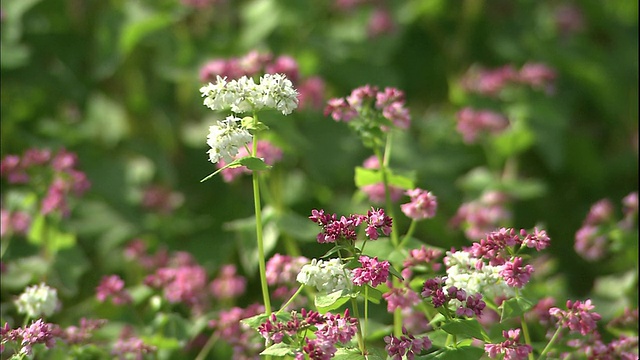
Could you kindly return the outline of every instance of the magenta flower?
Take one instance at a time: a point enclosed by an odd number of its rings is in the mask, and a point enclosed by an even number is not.
[[[380,284],[386,282],[389,276],[389,268],[390,264],[387,260],[379,262],[377,257],[372,258],[363,255],[359,257],[359,262],[363,265],[360,267],[352,270],[353,278],[352,280],[355,285],[360,286],[367,284],[374,288]]]
[[[325,340],[332,343],[338,343],[347,344],[355,335],[357,331],[357,325],[358,319],[350,317],[348,308],[346,309],[344,315],[328,313],[324,315],[324,321],[317,324],[317,330],[315,333],[318,339]]]
[[[552,93],[553,91],[554,82],[557,76],[554,70],[546,65],[541,63],[526,63],[521,68],[518,74],[518,81],[525,84],[529,85],[533,88],[538,89],[543,89],[548,93]]]
[[[264,342],[260,341],[260,336],[258,332],[240,322],[241,320],[264,312],[264,307],[259,304],[253,304],[245,308],[233,307],[233,308],[219,311],[214,319],[209,322],[209,327],[213,328],[214,333],[221,339],[227,342],[233,349],[233,359],[251,359],[258,358],[258,354],[264,348]]]
[[[520,329],[512,329],[507,331],[503,331],[503,336],[506,340],[504,342],[497,344],[485,344],[485,351],[489,357],[496,358],[500,354],[504,355],[504,360],[525,360],[532,351],[532,347],[527,344],[519,344],[520,333]]]
[[[480,199],[462,204],[455,215],[450,222],[452,226],[462,228],[467,238],[473,241],[483,237],[488,233],[492,231],[502,223],[511,221],[511,214],[506,207],[508,200],[505,194],[497,192],[486,192]]]
[[[420,220],[434,217],[437,209],[437,198],[430,192],[416,187],[415,189],[409,190],[405,193],[410,197],[410,203],[402,204],[401,207],[402,212],[408,217],[414,220]]]
[[[465,107],[458,112],[456,116],[457,120],[457,130],[463,137],[464,142],[468,144],[474,143],[478,137],[480,133],[484,133],[499,134],[510,124],[507,118],[500,114],[489,110],[474,110],[469,107]]]
[[[509,255],[506,247],[513,247],[522,243],[522,241],[514,229],[510,228],[502,228],[486,235],[486,238],[472,244],[471,248],[467,250],[473,257],[489,260],[490,265],[495,266],[502,265],[507,261],[506,259]]]
[[[124,288],[125,282],[117,275],[112,275],[108,276],[104,276],[96,289],[96,296],[99,302],[104,302],[110,297],[114,305],[121,305],[131,303],[132,299],[130,295]]]
[[[392,219],[384,213],[384,209],[375,209],[372,207],[367,213],[367,215],[364,219],[364,221],[367,225],[365,232],[368,237],[372,240],[377,240],[380,234],[379,232],[386,236],[390,235],[392,228]]]
[[[534,228],[534,233],[532,234],[527,233],[524,229],[520,229],[520,235],[524,238],[522,243],[529,248],[535,248],[538,252],[550,246],[550,242],[551,240],[547,234],[545,230],[538,230],[538,228]]]
[[[522,257],[514,257],[511,261],[507,261],[503,266],[499,273],[503,278],[508,286],[514,287],[521,288],[529,281],[531,274],[534,270],[532,266],[528,264],[524,266],[522,264]]]
[[[381,296],[387,301],[387,311],[392,314],[397,308],[404,309],[408,309],[420,303],[420,299],[417,293],[411,289],[405,286],[399,287],[393,287],[387,292]]]
[[[334,357],[337,350],[333,342],[323,339],[319,339],[321,338],[310,340],[307,337],[306,341],[306,345],[303,347],[303,351],[308,355],[311,360],[329,360]]]
[[[234,299],[244,294],[246,287],[246,280],[243,276],[237,275],[237,270],[235,265],[225,265],[221,268],[219,276],[213,280],[210,285],[210,291],[215,298],[222,300]]]
[[[386,190],[383,182],[362,186],[361,189],[369,198],[369,201],[373,203],[380,204],[385,203],[386,199]],[[379,169],[380,167],[378,156],[372,155],[363,162],[363,167],[369,169]],[[405,191],[401,188],[389,185],[388,188],[391,201],[395,202],[398,201]]]
[[[597,329],[597,322],[602,318],[598,313],[591,311],[595,308],[591,303],[591,299],[587,299],[584,303],[578,300],[574,302],[568,300],[566,303],[567,310],[562,310],[556,307],[549,309],[549,314],[559,320],[559,325],[570,330],[570,332],[582,334],[584,336]]]
[[[265,69],[265,73],[273,74],[280,73],[285,75],[290,80],[295,83],[299,80],[299,68],[297,62],[291,56],[283,55],[276,58],[273,62],[266,64]]]
[[[324,103],[325,95],[325,84],[324,80],[317,76],[315,77],[311,77],[302,81],[298,87],[299,96],[298,96],[300,109],[305,109],[309,108],[314,109],[321,109]]]
[[[596,226],[584,225],[576,232],[575,238],[574,249],[580,256],[589,261],[595,261],[601,259],[606,255],[608,244],[608,240],[606,235],[602,234],[600,228]]]
[[[404,260],[403,265],[406,268],[418,266],[429,266],[433,271],[437,271],[441,268],[442,264],[434,261],[443,255],[442,251],[438,249],[427,249],[425,245],[421,245],[420,249],[413,249],[409,250],[409,256]]]
[[[408,360],[413,360],[417,354],[424,350],[428,350],[432,345],[431,341],[426,336],[419,338],[407,333],[406,329],[403,328],[403,334],[398,338],[392,335],[383,337],[386,344],[385,349],[387,352],[388,356],[395,360],[401,360],[405,358]]]
[[[496,96],[510,83],[517,79],[518,74],[512,65],[506,65],[502,67],[494,69],[471,68],[464,76],[461,82],[463,88],[467,91],[487,96]]]

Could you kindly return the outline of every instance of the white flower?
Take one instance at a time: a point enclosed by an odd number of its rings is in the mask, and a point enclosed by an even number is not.
[[[48,286],[42,282],[40,285],[36,285],[26,288],[24,292],[15,301],[18,312],[25,314],[30,318],[38,318],[44,316],[49,316],[54,313],[58,305],[57,290]]]
[[[345,289],[350,289],[352,286],[351,277],[351,271],[345,268],[339,259],[332,259],[328,261],[313,259],[311,263],[303,266],[297,277],[297,281],[308,286],[315,286],[319,292],[330,293]]]
[[[208,152],[211,163],[217,163],[221,158],[228,163],[232,161],[234,156],[238,155],[238,149],[247,144],[252,140],[252,135],[245,129],[240,127],[241,119],[229,115],[225,120],[216,122],[218,124],[210,126],[207,138],[207,143],[211,148]]]
[[[265,108],[277,109],[285,115],[290,114],[298,105],[298,93],[294,88],[292,82],[282,74],[267,74],[260,78],[259,84],[255,83],[252,78],[244,76],[237,80],[226,81],[226,78],[217,77],[215,84],[210,83],[199,90],[204,98],[204,105],[214,110],[221,110],[229,108],[236,114],[255,111]]]
[[[447,277],[446,282],[447,286],[454,286],[457,288],[465,290],[469,295],[480,292],[484,297],[493,297],[501,295],[509,296],[514,295],[514,290],[507,285],[499,273],[502,267],[481,263],[481,260],[470,256],[469,252],[461,251],[452,252],[448,251],[444,260],[446,267]]]

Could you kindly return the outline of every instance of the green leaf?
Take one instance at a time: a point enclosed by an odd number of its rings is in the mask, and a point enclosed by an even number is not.
[[[442,325],[442,329],[448,333],[454,335],[464,335],[472,337],[478,339],[486,341],[490,341],[490,339],[484,330],[476,319],[453,319],[446,322]]]
[[[404,281],[404,279],[400,272],[392,265],[390,264],[389,268],[389,272],[396,277],[401,280]]]
[[[319,232],[320,228],[306,217],[300,215],[291,211],[286,211],[277,218],[277,224],[280,231],[297,239],[304,242],[316,242],[316,236]]]
[[[238,161],[241,165],[246,167],[250,170],[255,171],[267,170],[271,167],[265,163],[263,159],[249,156],[250,157],[245,157],[238,160]]]
[[[172,21],[172,16],[166,13],[156,12],[144,7],[138,2],[128,2],[124,4],[127,15],[127,20],[120,35],[119,44],[119,50],[125,56],[131,52],[142,39],[152,33],[169,25]]]
[[[364,186],[383,182],[383,176],[381,171],[377,169],[369,169],[361,167],[356,167],[355,170],[355,179],[354,179],[356,186],[360,188]],[[413,172],[403,174],[395,173],[389,170],[387,172],[389,185],[392,186],[404,189],[411,189],[415,187],[415,173]]]
[[[293,355],[299,349],[288,344],[282,343],[278,343],[270,346],[260,353],[260,355],[268,355],[282,357],[289,355]]]
[[[356,349],[339,348],[336,352],[333,358],[335,360],[363,360],[367,359]],[[371,359],[373,358],[369,357],[367,358]]]
[[[337,309],[351,299],[350,294],[345,290],[340,290],[328,294],[320,293],[315,296],[315,305],[319,313],[323,314],[329,311]]]
[[[365,291],[367,292],[363,291],[361,293],[365,299],[373,303],[378,304],[379,304],[382,297],[382,292],[379,290],[368,285],[363,285],[369,288]]]
[[[459,346],[455,348],[447,347],[425,356],[422,356],[415,358],[421,360],[430,360],[434,359],[443,360],[477,360],[481,358],[485,353],[483,349],[478,347],[468,346]]]
[[[522,297],[518,297],[516,298],[512,298],[504,301],[500,306],[502,310],[501,315],[501,322],[507,319],[517,317],[525,313],[533,307],[534,303],[526,298]]]
[[[262,324],[270,317],[275,314],[276,318],[279,322],[286,322],[292,319],[291,313],[287,312],[278,312],[271,315],[268,315],[264,313],[240,320],[240,322],[254,329],[256,329]]]

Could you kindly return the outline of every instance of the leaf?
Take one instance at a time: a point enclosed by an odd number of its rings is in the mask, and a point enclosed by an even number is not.
[[[354,179],[356,186],[360,188],[364,186],[383,182],[383,175],[381,171],[377,169],[369,169],[361,167],[356,167],[355,172],[355,179]],[[404,189],[410,189],[415,187],[414,184],[415,173],[414,172],[402,174],[392,172],[389,170],[387,171],[388,177],[388,185]]]
[[[282,343],[278,343],[270,346],[260,353],[260,355],[268,355],[282,357],[289,355],[293,355],[298,349],[288,344]]]
[[[144,7],[138,2],[128,2],[124,4],[127,15],[127,20],[122,29],[119,40],[119,50],[125,56],[129,54],[142,39],[152,33],[169,25],[172,21],[172,16],[165,13],[156,12]]]
[[[291,313],[285,312],[279,312],[275,313],[272,313],[272,315],[268,315],[264,313],[240,320],[240,322],[254,329],[256,329],[267,320],[267,319],[275,314],[276,318],[279,322],[286,322],[292,319]]]
[[[382,297],[382,292],[379,290],[368,285],[363,285],[369,288],[365,291],[361,292],[361,293],[365,299],[373,303],[378,304],[379,304]]]
[[[525,313],[532,308],[534,304],[526,298],[522,297],[517,297],[506,300],[500,305],[501,310],[501,322],[507,319],[517,317]]]
[[[307,218],[291,211],[286,211],[277,218],[277,224],[280,231],[297,239],[304,242],[316,242],[316,236],[320,230],[318,226]]]
[[[446,322],[442,325],[442,329],[448,333],[454,335],[464,335],[472,337],[478,339],[486,341],[490,341],[490,339],[484,330],[476,319],[453,319]]]
[[[390,264],[389,268],[389,272],[396,277],[402,281],[404,281],[404,279],[400,272],[392,265]]]
[[[255,171],[267,170],[271,167],[265,163],[263,159],[249,156],[250,157],[245,157],[238,160],[238,162],[242,165],[246,167],[250,170]]]
[[[327,294],[321,293],[316,295],[314,302],[317,309],[321,314],[323,314],[329,311],[337,309],[351,299],[350,294],[345,290],[340,290]]]
[[[336,352],[333,358],[335,360],[363,360],[367,359],[363,356],[359,350],[355,349],[339,348]],[[369,356],[369,359],[374,359]]]

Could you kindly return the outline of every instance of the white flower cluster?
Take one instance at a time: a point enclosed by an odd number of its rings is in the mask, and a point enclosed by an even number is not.
[[[239,148],[244,146],[252,140],[252,136],[249,131],[241,127],[241,119],[233,116],[229,116],[224,120],[218,121],[217,124],[209,127],[209,133],[207,137],[207,143],[211,148],[208,152],[211,163],[217,163],[221,158],[228,163],[232,161],[234,156],[238,154]]]
[[[514,295],[514,290],[505,283],[502,277],[499,273],[502,268],[501,266],[494,266],[487,264],[479,264],[479,259],[470,256],[469,252],[461,251],[452,252],[448,251],[444,259],[447,274],[446,285],[465,290],[469,295],[479,292],[485,297],[493,297],[501,295],[511,296]]]
[[[266,74],[260,78],[258,85],[250,78],[244,76],[240,79],[227,82],[225,78],[218,76],[215,84],[210,83],[200,89],[204,100],[204,105],[213,110],[221,110],[230,108],[232,112],[236,114],[255,111],[265,108],[275,109],[282,112],[285,115],[290,114],[298,105],[298,93],[294,88],[292,82],[282,74]]]
[[[350,289],[352,286],[352,278],[351,271],[344,266],[338,258],[327,261],[313,259],[311,263],[303,266],[297,277],[297,281],[302,284],[309,286],[315,286],[319,292],[330,293],[345,289]]]
[[[49,316],[54,313],[58,305],[57,290],[42,283],[41,284],[28,287],[25,290],[15,301],[19,313],[25,314],[30,318],[38,318],[44,316]]]

